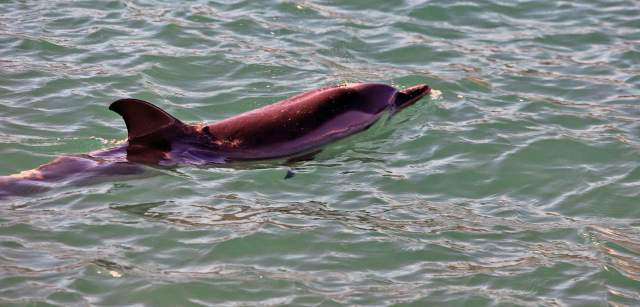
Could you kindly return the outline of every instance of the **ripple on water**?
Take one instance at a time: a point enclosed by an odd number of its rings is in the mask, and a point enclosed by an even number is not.
[[[125,96],[151,100],[187,122],[211,122],[317,87],[357,81],[384,82],[400,88],[427,82],[440,93],[354,137],[328,147],[313,160],[284,165],[277,161],[209,167],[146,168],[146,173],[130,177],[92,180],[85,185],[59,184],[33,197],[5,199],[0,209],[0,301],[4,303],[183,305],[187,304],[248,305],[390,304],[527,305],[638,305],[640,283],[638,184],[640,180],[638,84],[640,8],[626,1],[592,1],[586,4],[566,1],[453,3],[446,1],[309,2],[241,1],[177,3],[162,1],[50,2],[5,3],[0,21],[0,170],[4,175],[32,168],[62,154],[81,153],[108,146],[126,137],[122,120],[105,108],[109,102]],[[284,181],[288,169],[297,175]]]

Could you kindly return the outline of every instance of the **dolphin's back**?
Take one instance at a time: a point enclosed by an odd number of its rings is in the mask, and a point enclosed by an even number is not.
[[[203,128],[204,132],[210,135],[214,143],[231,151],[235,151],[234,155],[254,155],[260,153],[267,155],[286,155],[294,151],[302,151],[319,146],[348,134],[366,128],[378,119],[382,112],[392,105],[393,100],[396,90],[389,86],[381,84],[360,84],[353,86],[338,86],[315,91],[292,97],[281,102],[273,104],[214,123]]]

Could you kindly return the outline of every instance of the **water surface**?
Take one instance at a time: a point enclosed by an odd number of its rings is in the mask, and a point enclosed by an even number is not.
[[[33,168],[64,154],[75,154],[108,147],[127,137],[123,121],[106,106],[117,98],[134,97],[151,101],[187,122],[212,122],[315,88],[346,82],[384,82],[401,88],[425,82],[443,93],[438,97],[428,98],[386,122],[325,149],[315,160],[295,163],[296,177],[284,181],[288,166],[271,162],[212,167],[149,168],[145,175],[98,180],[83,186],[62,185],[43,194],[4,200],[0,208],[0,304],[105,305],[391,305],[594,305],[636,306],[640,304],[640,9],[637,1],[586,1],[246,1],[0,1],[0,174],[6,175]]]

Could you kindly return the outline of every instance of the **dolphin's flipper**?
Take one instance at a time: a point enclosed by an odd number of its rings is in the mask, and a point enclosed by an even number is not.
[[[284,178],[285,180],[288,179],[289,179],[295,176],[296,174],[292,169],[288,169],[286,174]]]
[[[153,145],[162,145],[154,143],[165,143],[171,141],[167,138],[174,135],[176,131],[184,131],[186,126],[179,120],[151,103],[142,100],[130,99],[121,99],[114,102],[110,105],[109,109],[121,115],[125,122],[128,132],[128,140],[130,144]]]
[[[285,165],[293,167],[289,169],[288,169],[286,174],[284,178],[285,180],[294,177],[296,174],[295,169],[296,168],[291,165],[297,164],[295,163],[305,161],[310,161],[314,159],[316,155],[323,151],[321,150],[323,149],[319,149],[312,151],[302,155],[296,156],[290,158],[285,161]]]

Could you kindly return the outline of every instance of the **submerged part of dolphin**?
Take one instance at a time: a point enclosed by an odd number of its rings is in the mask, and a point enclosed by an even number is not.
[[[123,99],[113,102],[109,108],[122,116],[128,129],[128,142],[118,147],[101,150],[78,156],[63,156],[36,169],[9,176],[0,177],[0,194],[27,194],[39,189],[46,189],[46,182],[73,182],[97,176],[138,173],[143,171],[139,164],[170,165],[182,163],[198,165],[243,160],[255,160],[304,156],[333,141],[366,129],[382,117],[385,111],[396,112],[414,103],[429,93],[431,89],[426,85],[419,85],[399,91],[389,85],[364,83],[343,85],[313,90],[261,108],[251,111],[208,125],[188,125],[150,103],[135,99]]]

